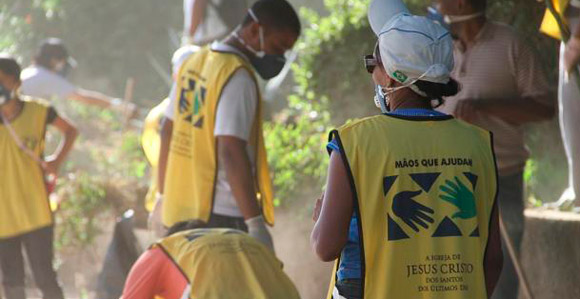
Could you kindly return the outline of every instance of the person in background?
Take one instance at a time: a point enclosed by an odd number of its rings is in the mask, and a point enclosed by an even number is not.
[[[61,39],[55,38],[48,38],[42,42],[33,60],[33,64],[22,71],[21,78],[22,83],[21,90],[22,94],[35,97],[51,100],[55,98],[72,100],[80,102],[85,104],[97,106],[103,108],[109,108],[130,116],[134,114],[136,109],[134,104],[126,102],[121,99],[109,97],[98,92],[86,90],[79,87],[68,81],[66,77],[72,68],[76,66],[76,62],[70,57],[68,52]]]
[[[365,65],[376,85],[375,105],[384,113],[349,123],[331,132],[328,147],[330,154],[327,184],[323,199],[317,201],[313,218],[316,222],[311,237],[312,248],[322,261],[337,260],[328,297],[333,299],[386,298],[443,298],[482,299],[491,295],[501,272],[502,257],[497,202],[497,177],[491,133],[432,109],[433,105],[458,92],[458,83],[449,76],[454,65],[452,40],[448,31],[425,17],[412,16],[401,0],[373,0],[369,8],[369,22],[378,39],[374,54],[365,57]],[[457,271],[450,270],[456,264],[470,268]]]
[[[72,147],[78,132],[71,123],[61,116],[45,101],[21,95],[19,89],[21,85],[20,76],[21,70],[19,64],[9,56],[0,53],[0,161],[0,247],[0,267],[3,278],[4,297],[8,299],[25,299],[25,276],[23,250],[31,267],[36,285],[41,291],[44,299],[63,299],[63,292],[57,281],[56,273],[53,267],[53,216],[49,206],[48,192],[45,183],[45,176],[56,174]],[[46,127],[49,125],[53,126],[62,133],[63,137],[56,152],[44,158],[44,146]]]
[[[515,247],[519,251],[524,229],[523,173],[529,154],[524,142],[524,124],[546,120],[553,118],[555,111],[555,95],[550,87],[540,59],[530,44],[526,42],[508,25],[490,21],[486,17],[485,13],[487,5],[487,0],[437,0],[438,8],[448,26],[455,40],[454,45],[455,68],[452,73],[453,77],[458,79],[462,89],[458,94],[447,98],[439,110],[493,132],[499,173],[499,203],[502,216],[507,232]],[[507,259],[494,298],[516,299],[518,291],[518,279],[511,259]],[[504,256],[508,253],[504,245]]]
[[[183,0],[184,24],[182,45],[194,44],[199,45],[203,45],[226,37],[237,25],[241,23],[250,5],[254,0]]]
[[[273,225],[274,217],[273,194],[262,129],[262,101],[256,74],[267,81],[279,74],[286,62],[284,54],[293,47],[301,31],[300,21],[293,7],[285,0],[260,0],[255,3],[240,26],[225,40],[203,48],[184,64],[178,74],[176,96],[170,100],[161,131],[158,184],[160,196],[155,206],[161,210],[163,224],[168,228],[176,223],[190,219],[199,219],[214,227],[224,227],[242,230],[273,248],[272,238],[265,224]]]
[[[294,285],[282,269],[282,264],[275,256],[272,251],[263,244],[241,231],[230,229],[209,228],[202,222],[195,220],[177,223],[169,229],[167,236],[154,244],[141,256],[133,266],[126,281],[122,299],[152,299],[157,298],[170,299],[193,298],[228,298],[299,299],[300,297]]]
[[[143,131],[141,138],[141,144],[147,159],[151,167],[151,177],[149,190],[146,196],[145,205],[147,211],[151,213],[154,209],[156,199],[160,197],[157,184],[158,166],[158,162],[160,147],[160,132],[163,116],[169,104],[169,99],[175,96],[177,74],[182,64],[193,54],[199,50],[199,47],[191,45],[180,47],[173,55],[171,68],[173,84],[169,96],[151,110],[145,119]],[[153,230],[159,238],[165,234],[165,230],[160,220],[160,209],[155,209],[157,214],[150,214],[149,221],[149,228]]]
[[[568,162],[568,178],[569,182],[567,187],[555,205],[562,208],[569,208],[573,205],[580,206],[580,117],[580,87],[578,84],[578,65],[580,61],[580,0],[568,0],[566,1],[553,1],[556,9],[560,14],[561,19],[568,25],[571,35],[567,45],[562,43],[560,50],[560,66],[558,96],[559,102],[559,115],[560,127],[564,146]],[[549,10],[547,10],[541,27],[541,31],[557,39],[562,40],[559,26]],[[576,76],[571,72],[576,69]],[[562,7],[559,3],[563,3]]]

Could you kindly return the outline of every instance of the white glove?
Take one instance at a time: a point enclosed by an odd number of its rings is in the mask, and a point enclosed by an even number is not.
[[[157,192],[155,196],[156,200],[153,209],[149,215],[148,222],[148,226],[155,236],[155,237],[160,238],[165,236],[168,230],[164,226],[162,220],[162,215],[163,195]]]
[[[248,228],[248,234],[252,237],[263,243],[273,251],[274,251],[273,241],[271,236],[266,226],[264,219],[262,215],[249,219],[244,221]]]

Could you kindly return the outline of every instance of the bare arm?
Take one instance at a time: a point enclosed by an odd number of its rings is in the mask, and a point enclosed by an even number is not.
[[[92,105],[104,108],[108,108],[112,106],[113,99],[101,93],[95,91],[91,91],[82,89],[79,89],[73,93],[69,97],[69,99],[77,101],[84,104]]]
[[[53,154],[46,158],[47,164],[47,174],[56,174],[66,157],[70,151],[78,135],[78,131],[75,126],[63,117],[57,116],[52,123],[63,135],[63,137],[59,145],[56,150]]]
[[[192,37],[194,36],[197,30],[197,29],[202,22],[203,21],[206,8],[207,4],[207,0],[195,0],[194,3],[193,11],[192,16],[191,23],[188,34]]]
[[[472,121],[476,112],[488,114],[500,118],[509,123],[516,124],[523,124],[551,119],[555,113],[555,106],[543,104],[551,100],[543,98],[525,98],[516,100],[498,99],[485,99],[471,100],[467,99],[458,102],[454,115],[459,118],[468,122]]]
[[[170,147],[171,142],[173,125],[173,121],[164,116],[161,124],[160,135],[161,142],[160,143],[160,149],[158,163],[158,173],[157,178],[158,192],[163,195],[164,189],[165,176],[167,167],[167,163]]]
[[[490,230],[488,238],[489,238],[484,260],[485,261],[484,268],[486,285],[488,297],[491,297],[498,281],[501,273],[503,262],[503,255],[501,247],[501,243],[499,227],[499,216],[497,200],[492,210]]]
[[[349,224],[353,213],[353,195],[345,166],[339,153],[332,152],[328,172],[327,187],[322,204],[320,215],[311,234],[311,245],[318,256],[323,261],[331,261],[337,258],[346,244],[348,239]]]
[[[234,197],[243,216],[247,220],[259,216],[261,212],[257,202],[255,188],[254,176],[252,174],[252,169],[250,160],[247,151],[247,142],[239,138],[230,136],[217,136],[218,157],[219,161],[223,164],[226,172],[226,176],[232,190]]]
[[[547,105],[542,103],[554,103],[556,102],[545,98],[550,96],[545,96],[541,98],[526,98],[515,100],[500,100],[480,101],[479,108],[480,111],[493,115],[511,123],[518,124],[541,121],[551,119],[555,113],[555,105]],[[478,105],[476,101],[476,107]]]

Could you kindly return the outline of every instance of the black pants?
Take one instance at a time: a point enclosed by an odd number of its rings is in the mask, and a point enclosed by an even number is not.
[[[340,295],[345,298],[350,299],[361,299],[362,297],[362,280],[360,279],[344,279],[346,280],[338,281],[336,284],[336,288],[337,288]]]
[[[519,255],[524,229],[523,173],[518,173],[513,175],[499,177],[499,191],[497,200],[499,201],[500,214],[505,225],[507,232],[510,237],[517,252]],[[502,239],[502,248],[504,259],[504,263],[501,275],[495,290],[491,299],[514,299],[518,297],[519,286],[519,282],[513,262],[510,257],[509,253],[505,244]]]
[[[49,226],[19,236],[6,239],[0,239],[0,267],[2,271],[3,279],[4,294],[5,299],[26,299],[25,290],[25,273],[24,266],[23,249],[25,250],[34,278],[37,287],[41,290],[44,299],[64,299],[62,290],[57,281],[56,273],[53,268],[53,227]]]
[[[228,228],[240,230],[248,233],[248,229],[245,223],[244,218],[238,217],[233,217],[215,214],[212,214],[207,224],[208,228]]]

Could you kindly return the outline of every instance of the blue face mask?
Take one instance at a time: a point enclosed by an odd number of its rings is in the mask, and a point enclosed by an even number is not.
[[[381,86],[377,85],[375,85],[375,96],[374,101],[376,106],[381,109],[382,113],[386,113],[390,112],[390,109],[388,105],[387,97],[383,92]]]
[[[442,26],[446,29],[449,30],[449,24],[445,22],[445,20],[444,16],[440,13],[436,7],[431,6],[427,8],[427,18],[437,23]]]

